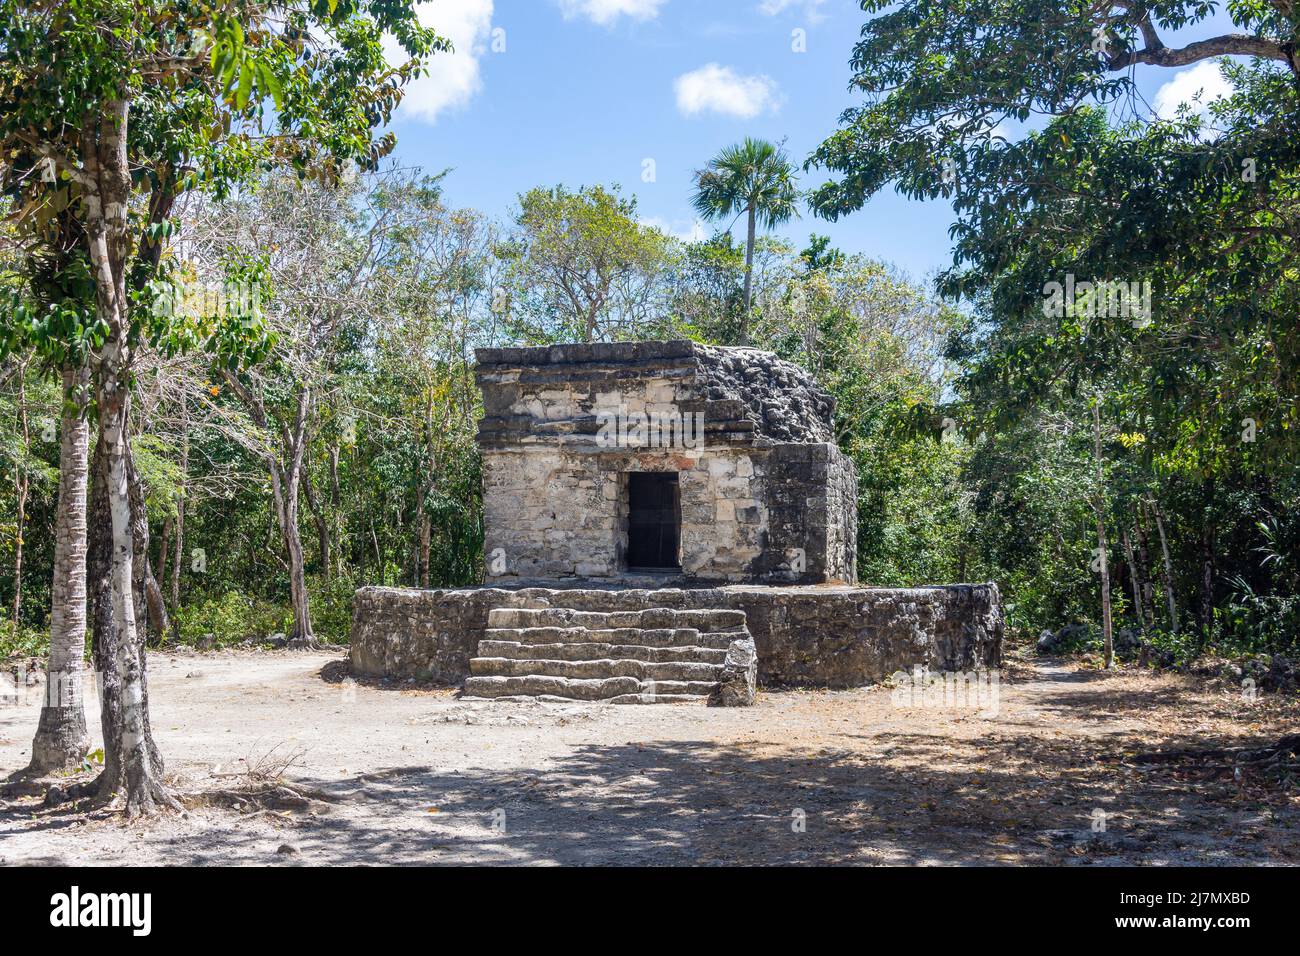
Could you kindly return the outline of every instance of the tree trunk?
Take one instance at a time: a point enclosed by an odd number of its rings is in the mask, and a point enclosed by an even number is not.
[[[181,401],[181,456],[180,460],[181,480],[181,493],[177,503],[177,513],[175,521],[175,544],[171,571],[170,594],[172,613],[178,614],[180,606],[180,581],[184,555],[184,529],[188,500],[189,428],[188,405],[183,395]]]
[[[431,387],[427,390],[425,426],[426,455],[424,479],[421,483],[417,502],[418,526],[417,578],[419,587],[430,588],[431,540],[431,520],[427,508],[427,501],[436,484],[437,462],[437,450],[435,428],[433,415],[434,393]]]
[[[294,624],[288,640],[292,646],[317,647],[311,625],[308,595],[305,577],[305,564],[298,521],[299,515],[299,490],[302,478],[307,437],[307,422],[312,399],[310,386],[302,386],[298,393],[296,410],[292,426],[282,423],[280,428],[281,448],[264,453],[272,484],[274,514],[287,559]],[[256,425],[269,432],[270,421],[262,396],[230,372],[224,372],[225,379],[246,406]]]
[[[422,509],[418,525],[417,564],[418,586],[425,589],[430,588],[431,576],[430,566],[431,562],[431,519]]]
[[[327,581],[331,576],[332,549],[328,522],[320,501],[316,495],[311,482],[309,467],[305,462],[302,468],[302,485],[317,529],[321,571]]]
[[[1099,398],[1093,405],[1094,431],[1094,457],[1098,488],[1094,505],[1095,510],[1100,570],[1104,658],[1104,666],[1109,670],[1113,665],[1113,630],[1107,538],[1105,528],[1106,503],[1102,462]]]
[[[11,636],[16,639],[19,627],[22,607],[22,579],[26,515],[25,508],[30,486],[30,478],[27,468],[27,460],[30,450],[30,438],[25,393],[26,362],[24,359],[17,370],[18,387],[17,404],[17,423],[22,446],[21,459],[15,469],[15,496],[16,510],[14,588],[11,623]]]
[[[31,770],[41,773],[78,765],[89,749],[90,742],[85,721],[82,690],[86,627],[87,569],[87,496],[89,424],[82,412],[88,400],[88,371],[68,367],[62,369],[64,408],[61,423],[60,472],[54,548],[54,570],[51,588],[51,625],[46,694],[32,747]]]
[[[752,268],[756,239],[756,208],[752,202],[748,208],[748,216],[744,282],[744,302],[742,323],[739,335],[739,344],[743,346],[748,344],[752,294]]]
[[[271,461],[270,466],[275,516],[285,550],[290,582],[290,594],[294,620],[293,628],[288,637],[291,644],[308,646],[314,642],[310,619],[307,591],[305,581],[305,565],[298,523],[298,477],[295,472],[284,468],[279,461]]]
[[[1145,628],[1152,629],[1155,625],[1154,587],[1152,583],[1152,572],[1147,531],[1144,524],[1144,509],[1137,505],[1134,509],[1134,527],[1137,544],[1137,553],[1142,591],[1143,608],[1146,614]]]
[[[294,622],[288,641],[294,646],[316,646],[310,618],[308,594],[305,577],[305,566],[299,526],[299,494],[306,441],[307,417],[311,402],[310,389],[304,387],[299,394],[293,429],[282,428],[284,462],[274,458],[269,462],[276,513],[287,557]],[[259,402],[259,416],[266,421]]]
[[[107,103],[102,116],[84,131],[86,172],[93,185],[85,194],[87,244],[95,277],[97,313],[108,333],[96,357],[96,387],[102,464],[98,482],[105,507],[95,516],[97,532],[108,537],[109,551],[106,572],[106,595],[112,621],[96,640],[96,660],[102,669],[101,705],[106,758],[100,793],[105,796],[125,790],[125,810],[128,816],[148,814],[163,806],[178,806],[161,782],[161,763],[149,732],[142,629],[137,623],[135,554],[128,431],[130,351],[126,281],[127,249],[127,209],[131,180],[127,160],[128,102],[118,100]],[[97,624],[105,611],[96,608]]]
[[[298,523],[297,483],[286,496],[283,528],[289,565],[291,600],[294,618],[294,627],[288,638],[291,644],[311,646],[315,643],[310,618],[309,601],[305,578],[305,564]]]
[[[133,544],[134,550],[133,571],[136,619],[146,623],[149,646],[157,647],[164,640],[170,627],[165,601],[160,587],[153,572],[150,554],[149,532],[143,485],[132,458],[128,453],[129,493],[133,526]]]
[[[136,576],[135,517],[132,513],[130,452],[125,437],[129,400],[124,389],[109,379],[100,386],[100,439],[96,449],[97,467],[93,514],[91,553],[95,553],[96,593],[94,625],[95,660],[101,683],[101,719],[105,748],[105,769],[100,781],[100,794],[105,797],[124,791],[126,812],[130,816],[150,813],[163,806],[176,806],[162,784],[162,760],[153,741],[149,724],[145,653],[137,608],[147,604],[143,593],[137,594],[137,579],[143,587],[144,575]]]
[[[1122,543],[1130,573],[1130,579],[1132,591],[1134,598],[1134,607],[1140,629],[1145,631],[1145,619],[1139,572],[1136,564],[1131,540],[1127,529],[1121,529]]]
[[[1214,527],[1207,517],[1203,530],[1201,545],[1201,563],[1202,567],[1201,582],[1200,621],[1203,644],[1211,639],[1214,619],[1215,535]],[[1213,491],[1211,487],[1206,501],[1212,497]]]
[[[1097,500],[1096,505],[1096,523],[1100,563],[1104,666],[1108,669],[1113,666],[1113,631],[1110,583],[1107,549],[1107,541],[1103,516],[1104,500]]]
[[[1176,636],[1179,632],[1179,622],[1174,590],[1172,566],[1162,511],[1158,501],[1153,498],[1150,502],[1160,542],[1163,559],[1164,575],[1164,583],[1171,630],[1171,634]]]

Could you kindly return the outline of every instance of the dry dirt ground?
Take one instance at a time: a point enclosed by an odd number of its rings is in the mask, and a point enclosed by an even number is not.
[[[1210,766],[1129,763],[1132,754],[1157,748],[1237,746],[1279,736],[1300,726],[1300,703],[1265,696],[1246,701],[1238,690],[1184,677],[1128,671],[1109,675],[1076,662],[1011,662],[1001,676],[997,713],[897,706],[888,687],[843,691],[767,691],[753,709],[461,702],[452,690],[339,682],[338,653],[240,652],[155,654],[149,663],[154,731],[187,811],[134,823],[107,809],[42,804],[47,785],[77,778],[23,783],[14,772],[26,765],[40,695],[0,707],[0,795],[0,862],[7,864],[772,864],[1300,864],[1300,807],[1295,788]],[[93,694],[88,719],[98,727]]]

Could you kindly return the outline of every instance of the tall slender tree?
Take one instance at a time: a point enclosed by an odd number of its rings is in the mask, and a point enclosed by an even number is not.
[[[84,248],[84,235],[72,211],[55,201],[18,221],[12,233],[25,254],[22,281],[24,293],[8,313],[13,322],[0,349],[30,349],[43,367],[57,369],[61,382],[59,424],[60,451],[57,508],[55,520],[46,690],[33,743],[30,770],[39,773],[79,766],[89,746],[82,696],[83,669],[87,623],[86,599],[87,505],[90,427],[89,335],[93,325],[93,289]]]
[[[744,312],[739,338],[743,345],[747,340],[752,299],[752,276],[757,227],[760,223],[769,230],[797,215],[797,191],[794,169],[783,149],[770,142],[747,137],[742,143],[724,148],[703,169],[696,172],[693,206],[701,216],[711,220],[734,216],[733,223],[743,214],[747,222],[744,288]]]

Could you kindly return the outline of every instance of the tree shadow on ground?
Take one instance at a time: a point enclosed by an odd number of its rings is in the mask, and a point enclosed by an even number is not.
[[[547,771],[437,771],[423,766],[396,767],[342,781],[305,780],[341,800],[323,815],[286,824],[283,836],[304,862],[327,860],[340,865],[475,863],[588,865],[961,864],[1166,861],[1194,851],[1192,862],[1250,862],[1219,836],[1232,806],[1217,805],[1192,789],[1153,778],[1123,777],[1070,742],[1002,735],[952,757],[933,736],[894,734],[870,738],[880,751],[755,754],[750,747],[703,741],[661,741],[611,746],[581,746]],[[267,861],[266,834],[231,828],[214,858],[211,836],[171,840],[177,863]],[[1105,810],[1107,832],[1092,833],[1097,810]]]
[[[404,764],[341,779],[299,774],[301,785],[330,796],[305,811],[275,812],[250,800],[244,810],[198,801],[190,819],[143,834],[175,864],[297,863],[339,865],[450,864],[678,865],[773,864],[1097,864],[1130,863],[1235,864],[1300,862],[1296,800],[1266,806],[1220,781],[1194,781],[1161,767],[1133,767],[1124,756],[1157,748],[1206,746],[1205,730],[1173,725],[1152,736],[1151,710],[1177,701],[1178,691],[1159,686],[1096,684],[1108,675],[1070,671],[1044,673],[1042,689],[1010,700],[995,719],[888,712],[888,720],[825,726],[810,747],[806,725],[786,743],[779,732],[756,739],[653,739],[613,744],[580,743],[533,768],[448,767],[437,743]],[[32,811],[31,805],[0,808],[0,822],[24,829],[60,826],[66,810]],[[1106,829],[1094,833],[1100,810]]]

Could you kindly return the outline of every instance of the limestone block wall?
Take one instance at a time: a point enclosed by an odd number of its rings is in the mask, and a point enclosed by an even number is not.
[[[760,569],[760,580],[794,583],[832,582],[849,583],[856,581],[856,558],[857,482],[854,464],[831,443],[821,444],[789,444],[773,446],[765,471],[765,498],[771,530],[768,550]]]
[[[526,450],[492,450],[483,454],[483,467],[486,574],[488,581],[524,578],[574,577],[605,577],[615,572],[619,486],[617,474],[600,470],[594,458],[568,454],[559,447],[540,446]]]
[[[768,686],[790,685],[841,688],[870,684],[919,664],[940,671],[964,671],[999,665],[1003,626],[999,589],[992,583],[902,589],[835,586],[799,587],[732,586],[684,589],[558,589],[554,588],[425,590],[362,588],[355,596],[350,655],[352,668],[359,674],[435,680],[455,685],[463,681],[486,628],[488,610],[498,607],[566,607],[581,610],[632,610],[648,607],[687,609],[732,608],[744,610],[758,650],[760,684]]]
[[[836,446],[831,445],[832,452],[827,463],[828,473],[826,507],[825,562],[823,575],[826,580],[852,583],[857,581],[857,540],[858,478],[853,461],[840,452]]]
[[[602,450],[575,443],[485,451],[483,457],[486,581],[491,585],[562,578],[634,580],[645,576],[627,573],[623,566],[627,513],[627,475],[632,472],[677,472],[681,509],[681,578],[683,582],[851,582],[855,580],[856,479],[851,462],[834,445],[714,446],[696,450]]]

